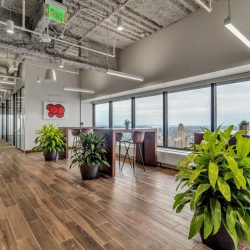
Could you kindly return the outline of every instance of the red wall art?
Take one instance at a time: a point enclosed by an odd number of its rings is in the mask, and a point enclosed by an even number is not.
[[[49,120],[53,119],[58,120],[67,119],[67,111],[68,113],[67,107],[67,103],[62,103],[48,102],[44,102],[44,119]]]

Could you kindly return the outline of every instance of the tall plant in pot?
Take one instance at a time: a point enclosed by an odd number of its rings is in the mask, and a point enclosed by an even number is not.
[[[218,249],[228,250],[237,249],[238,240],[243,241],[245,238],[250,246],[250,160],[247,156],[250,151],[250,139],[242,137],[245,131],[239,131],[232,135],[233,125],[221,132],[219,127],[214,133],[207,129],[204,129],[204,139],[200,145],[193,144],[191,148],[193,152],[178,163],[179,172],[175,178],[179,183],[177,189],[180,187],[185,188],[185,191],[176,195],[174,199],[174,203],[173,207],[179,214],[186,204],[190,204],[190,208],[195,212],[190,226],[189,239],[193,238],[199,231],[203,242],[213,249],[220,250]],[[229,146],[229,139],[234,136],[238,141],[235,146]]]
[[[33,150],[38,151],[43,151],[44,156],[46,161],[51,161],[56,160],[57,154],[59,152],[64,152],[65,150],[66,145],[65,141],[66,141],[64,136],[59,129],[53,126],[53,124],[48,124],[43,126],[42,130],[37,131],[36,133],[38,136],[35,140],[35,144],[39,144],[33,148]]]
[[[81,172],[82,178],[82,179],[86,179],[89,180],[97,178],[99,167],[102,167],[104,165],[109,167],[110,166],[106,159],[107,155],[107,149],[105,146],[105,142],[104,137],[102,137],[93,133],[84,134],[82,133],[79,137],[79,141],[76,143],[74,148],[73,149],[73,154],[71,157],[71,163],[70,168],[75,165],[79,167]]]

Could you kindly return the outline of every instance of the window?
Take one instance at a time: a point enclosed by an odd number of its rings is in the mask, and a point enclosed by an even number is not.
[[[106,103],[102,104],[96,104],[95,107],[95,125],[96,127],[100,127],[109,128],[109,103]]]
[[[135,127],[138,128],[156,128],[158,133],[157,134],[157,144],[160,146],[164,145],[163,144],[163,96],[162,94],[160,95],[151,96],[136,98],[135,101]]]
[[[245,82],[234,83],[225,85],[221,85],[217,86],[217,126],[222,125],[222,128],[225,128],[231,125],[234,125],[234,129],[238,131],[239,127],[238,124],[243,120],[250,121],[250,110],[249,112],[250,102],[249,96],[250,90],[250,81],[243,81]]]
[[[124,128],[124,120],[129,119],[127,120],[131,121],[131,99],[127,99],[129,100],[125,100],[113,102],[113,128]]]
[[[7,141],[11,144],[13,144],[13,97],[10,97],[9,101],[8,99],[7,102],[7,109],[6,107],[7,113]]]
[[[6,100],[3,104],[2,102],[2,139],[6,141],[7,137],[6,139],[6,129],[7,131],[6,126]]]
[[[203,88],[183,91],[171,93],[168,94],[168,147],[174,147],[181,148],[189,146],[194,140],[194,132],[202,132],[201,127],[211,128],[211,87],[206,87],[208,88]]]

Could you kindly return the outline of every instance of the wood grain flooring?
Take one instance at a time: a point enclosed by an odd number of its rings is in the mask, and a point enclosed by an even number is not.
[[[176,171],[162,168],[146,168],[146,172],[143,172],[140,166],[136,166],[136,176],[131,170],[129,164],[124,165],[123,172],[119,172],[118,161],[117,165],[117,176],[112,179],[106,176],[102,176],[92,181],[81,181],[79,169],[69,170],[69,164],[67,160],[58,160],[54,162],[45,162],[41,153],[27,154],[6,154],[0,154],[0,250],[13,250],[17,249],[26,250],[40,249],[45,250],[78,250],[82,249],[93,250],[103,249],[110,250],[186,250],[190,249],[201,250],[209,250],[202,243],[198,235],[192,240],[187,239],[189,225],[192,217],[192,213],[187,206],[181,214],[175,214],[172,209],[173,198],[176,193],[174,179]],[[240,245],[239,249],[244,249],[244,245]]]

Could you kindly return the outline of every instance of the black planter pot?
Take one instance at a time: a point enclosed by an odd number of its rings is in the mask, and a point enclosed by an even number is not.
[[[66,158],[66,152],[58,152],[58,157],[59,159],[63,159]]]
[[[55,161],[57,157],[57,152],[52,152],[50,153],[44,154],[45,160],[46,161]]]
[[[209,235],[207,239],[205,239],[203,238],[204,232],[204,226],[201,227],[200,234],[203,243],[214,250],[235,250],[235,247],[232,238],[231,238],[223,224],[222,222],[221,225],[221,226],[218,232],[214,235],[213,234]]]
[[[99,170],[99,166],[95,165],[84,165],[80,167],[80,169],[81,175],[83,180],[92,180],[97,178],[98,170]]]

